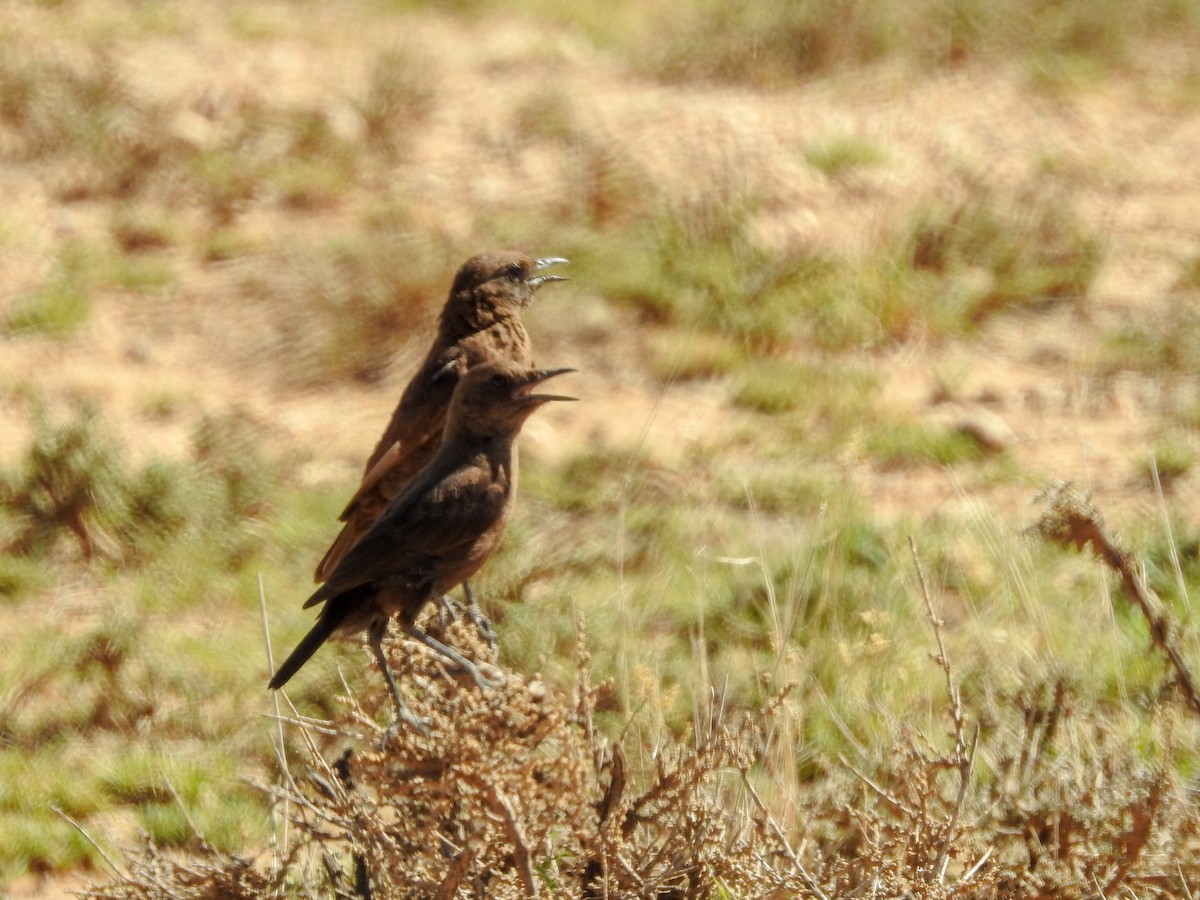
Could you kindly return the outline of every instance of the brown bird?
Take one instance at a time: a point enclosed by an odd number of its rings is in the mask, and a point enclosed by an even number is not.
[[[403,632],[461,666],[483,687],[490,686],[476,666],[458,653],[414,625],[422,606],[472,576],[498,548],[512,505],[518,480],[514,441],[527,417],[546,402],[576,398],[532,392],[539,383],[573,369],[538,370],[509,361],[493,361],[469,368],[454,391],[443,436],[436,453],[396,497],[366,534],[345,554],[324,583],[304,604],[305,608],[325,603],[314,626],[271,678],[269,687],[280,689],[331,635],[367,631],[372,650],[388,685],[399,718],[420,727],[422,723],[406,711],[380,645],[391,616],[398,616]]]
[[[467,259],[457,273],[440,317],[437,334],[415,376],[405,389],[389,423],[366,463],[363,481],[339,518],[345,525],[315,570],[315,581],[326,581],[349,550],[362,538],[392,500],[437,451],[456,384],[468,369],[488,360],[506,360],[527,367],[533,365],[530,341],[522,321],[522,313],[542,285],[567,279],[556,274],[537,274],[552,265],[568,262],[560,257],[534,259],[517,251],[491,251]]]

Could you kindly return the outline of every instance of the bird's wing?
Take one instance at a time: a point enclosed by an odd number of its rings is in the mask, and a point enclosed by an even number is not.
[[[401,457],[401,443],[395,440],[370,468],[365,475],[358,489],[349,502],[341,517],[344,521],[366,493],[372,490],[399,461]]]
[[[317,566],[314,575],[316,582],[326,581],[345,555],[369,529],[394,497],[398,495],[436,450],[444,429],[445,410],[459,378],[464,357],[461,348],[452,346],[438,353],[432,352],[408,387],[371,456],[362,482],[339,516],[340,521],[346,523]]]
[[[485,470],[468,467],[458,469],[439,479],[429,468],[404,490],[366,534],[341,560],[322,587],[316,591],[305,605],[310,606],[372,580],[399,576],[426,566],[428,561],[453,554],[472,544],[503,516],[506,489],[496,484]]]
[[[368,461],[364,484],[378,468],[384,457],[399,443],[397,460],[408,457],[430,443],[436,445],[440,440],[447,408],[466,362],[464,351],[456,345],[442,348],[434,346],[406,388],[385,430]],[[383,473],[379,473],[374,481],[379,481]]]

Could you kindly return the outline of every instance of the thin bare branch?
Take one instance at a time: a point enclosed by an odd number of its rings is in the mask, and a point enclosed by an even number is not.
[[[1028,530],[1062,546],[1080,550],[1089,545],[1105,564],[1119,574],[1125,595],[1142,613],[1147,622],[1152,641],[1166,657],[1186,700],[1196,714],[1200,716],[1200,689],[1176,641],[1179,628],[1167,610],[1145,582],[1136,558],[1114,542],[1105,529],[1101,513],[1093,504],[1090,495],[1068,482],[1052,484],[1038,494],[1035,500],[1048,500],[1046,512]]]
[[[78,831],[97,851],[109,866],[120,878],[125,879],[129,877],[112,859],[104,849],[78,821],[56,806],[52,805],[51,810],[64,819]]]
[[[766,822],[798,874],[808,888],[818,900],[828,900],[827,896],[822,890],[817,882],[807,871],[800,861],[783,832],[776,822],[749,779],[747,773],[743,771],[741,775],[744,784]]]

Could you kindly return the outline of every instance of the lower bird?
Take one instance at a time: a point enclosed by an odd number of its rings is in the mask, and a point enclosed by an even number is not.
[[[372,527],[337,564],[326,580],[305,602],[305,609],[324,602],[316,623],[268,682],[272,690],[282,687],[329,637],[366,632],[371,649],[388,685],[399,720],[422,725],[405,707],[381,646],[390,618],[397,616],[403,632],[467,670],[480,686],[489,685],[477,666],[415,625],[419,612],[429,602],[472,576],[497,550],[515,499],[517,476],[514,442],[523,424],[533,412],[548,402],[574,400],[566,396],[532,393],[539,383],[574,369],[536,369],[508,360],[477,365],[462,377],[453,394],[442,439],[435,454],[392,501]]]

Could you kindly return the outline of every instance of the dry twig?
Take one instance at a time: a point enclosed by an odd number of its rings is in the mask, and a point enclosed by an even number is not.
[[[1118,546],[1106,532],[1101,513],[1092,502],[1091,496],[1072,483],[1052,483],[1035,497],[1035,501],[1047,500],[1047,507],[1040,518],[1028,530],[1062,546],[1080,550],[1089,545],[1105,564],[1119,574],[1126,597],[1139,608],[1147,622],[1152,641],[1166,657],[1175,675],[1176,681],[1193,711],[1200,715],[1200,689],[1183,656],[1176,639],[1179,629],[1164,606],[1145,582],[1133,554]]]

